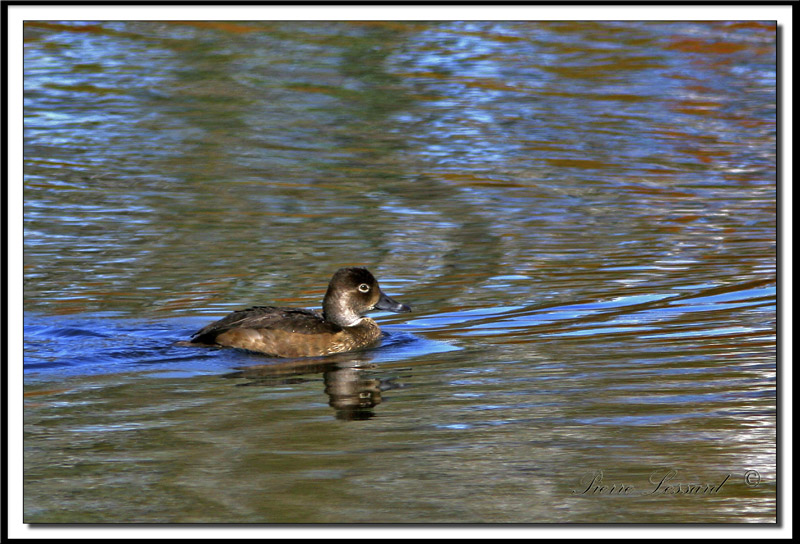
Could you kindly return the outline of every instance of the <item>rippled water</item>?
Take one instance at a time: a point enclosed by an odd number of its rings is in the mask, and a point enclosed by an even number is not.
[[[124,22],[25,24],[25,522],[46,522],[775,522],[776,508],[776,33],[771,23],[263,22]],[[173,345],[220,315],[258,303],[318,307],[333,270],[343,265],[368,265],[389,295],[414,307],[413,314],[376,314],[388,337],[376,350],[305,360],[278,360],[235,350],[195,349]]]

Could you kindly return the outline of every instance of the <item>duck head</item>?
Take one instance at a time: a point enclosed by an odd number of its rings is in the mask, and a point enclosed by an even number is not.
[[[332,277],[323,301],[323,315],[326,320],[343,327],[349,327],[357,325],[366,313],[373,310],[382,310],[400,313],[412,311],[410,307],[396,301],[382,292],[376,279],[366,268],[355,267],[340,268]]]

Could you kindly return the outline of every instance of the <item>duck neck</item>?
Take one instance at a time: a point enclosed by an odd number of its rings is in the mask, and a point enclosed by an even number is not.
[[[327,321],[335,324],[341,327],[353,327],[360,323],[362,316],[343,303],[342,299],[333,295],[330,290],[326,294],[323,303],[323,318]]]

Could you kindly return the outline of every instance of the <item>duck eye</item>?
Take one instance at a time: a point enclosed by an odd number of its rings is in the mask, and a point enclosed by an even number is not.
[[[360,286],[359,284],[358,290],[363,293],[367,293],[370,289],[370,287],[368,284],[364,283],[363,282]]]

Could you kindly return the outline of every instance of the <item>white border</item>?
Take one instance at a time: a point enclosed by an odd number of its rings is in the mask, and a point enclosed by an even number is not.
[[[22,20],[411,20],[575,20],[576,11],[582,20],[777,20],[782,30],[781,92],[783,113],[781,117],[782,177],[780,204],[782,208],[781,301],[781,446],[781,475],[780,496],[783,527],[778,529],[766,527],[656,527],[659,537],[762,538],[786,538],[792,535],[791,409],[791,347],[791,287],[792,105],[792,6],[759,5],[655,6],[601,6],[589,4],[581,6],[462,6],[457,4],[420,6],[229,6],[198,6],[189,4],[177,6],[44,5],[8,6],[9,82],[9,207],[9,377],[11,385],[22,383],[22,266]],[[22,462],[20,445],[22,393],[21,388],[10,387],[9,392],[9,487],[8,538],[312,538],[389,537],[418,538],[456,537],[464,538],[527,538],[531,537],[572,538],[591,535],[609,538],[639,538],[652,536],[649,528],[591,527],[504,527],[500,526],[350,527],[325,526],[277,527],[240,526],[222,527],[159,526],[31,527],[22,524]]]
[[[782,26],[791,25],[791,6],[723,5],[651,6],[623,5],[606,6],[589,4],[576,6],[462,5],[458,3],[416,6],[371,5],[243,6],[226,5],[212,6],[179,5],[147,6],[85,5],[77,6],[43,4],[36,6],[9,6],[9,21],[38,20],[82,20],[86,21],[129,20],[217,20],[222,21],[277,20],[313,21],[318,20],[393,20],[416,21],[445,20],[495,20],[499,21],[526,20],[606,20],[621,21],[656,20],[685,21],[778,20]],[[577,9],[581,17],[575,19]]]

